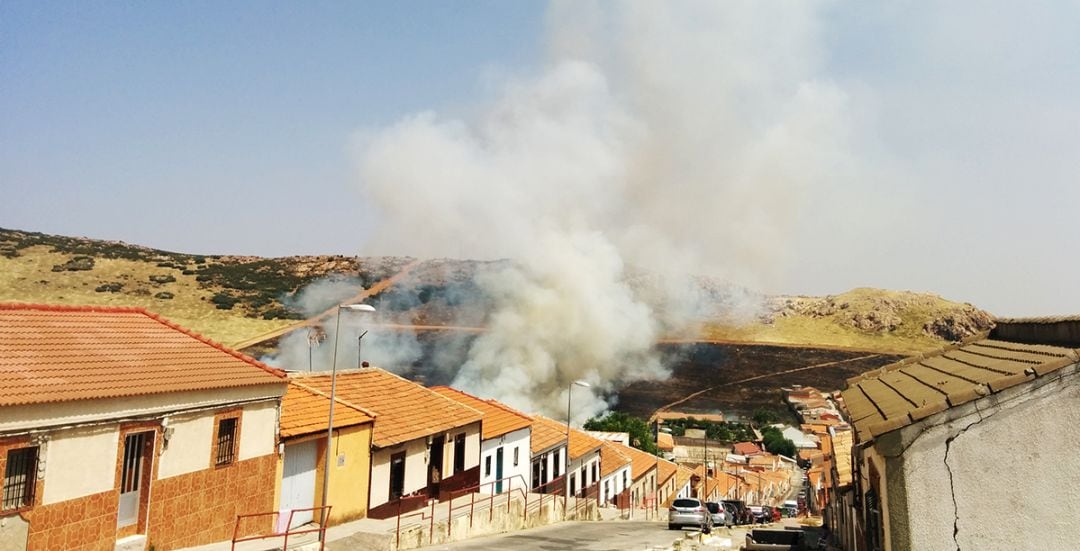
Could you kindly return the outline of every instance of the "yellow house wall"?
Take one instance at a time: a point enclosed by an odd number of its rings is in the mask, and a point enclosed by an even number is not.
[[[372,423],[335,430],[331,451],[331,464],[327,504],[331,506],[330,523],[335,524],[366,517],[371,457]],[[316,471],[316,481],[315,500],[317,505],[322,503],[325,457],[325,436],[319,435],[320,440]],[[276,493],[280,496],[280,476],[278,476]]]

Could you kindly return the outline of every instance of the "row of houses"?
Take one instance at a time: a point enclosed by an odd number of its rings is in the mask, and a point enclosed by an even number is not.
[[[378,368],[349,369],[336,373],[288,373],[224,347],[142,309],[0,304],[0,459],[4,479],[0,526],[0,549],[112,549],[116,547],[170,549],[200,545],[246,535],[274,533],[321,518],[320,503],[330,504],[328,525],[366,517],[387,518],[466,493],[536,492],[574,495],[628,511],[653,509],[677,496],[695,493],[695,475],[686,469],[621,443],[600,439],[549,418],[530,414],[447,387],[428,388]]]
[[[1076,547],[1075,519],[1080,517],[1080,459],[1077,455],[1080,407],[1080,317],[1000,319],[989,333],[853,377],[841,394],[840,405],[850,425],[828,426],[831,486],[824,515],[837,544],[847,551],[888,551],[914,549],[1064,549]]]

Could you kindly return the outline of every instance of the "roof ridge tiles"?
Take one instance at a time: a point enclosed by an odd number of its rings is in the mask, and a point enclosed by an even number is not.
[[[336,395],[334,397],[334,401],[358,411],[374,418],[378,416],[378,414],[372,410],[352,403]],[[290,379],[289,383],[309,392],[330,400],[330,396],[319,390],[314,388],[292,380]]]

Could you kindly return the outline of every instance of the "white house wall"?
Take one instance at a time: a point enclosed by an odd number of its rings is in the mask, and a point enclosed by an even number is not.
[[[610,503],[612,498],[622,492],[628,485],[623,481],[628,481],[631,473],[631,465],[627,464],[607,476],[602,477],[600,481],[601,502],[604,504]]]
[[[369,509],[374,508],[389,501],[390,484],[390,459],[392,455],[405,451],[405,470],[404,493],[408,495],[427,486],[427,448],[426,437],[412,440],[393,447],[373,450],[372,460]]]
[[[43,472],[45,482],[41,501],[45,505],[95,494],[113,489],[115,481],[113,475],[117,462],[119,430],[118,424],[112,426],[75,428],[51,433],[45,447],[45,462],[39,467]],[[101,476],[106,472],[111,476]]]
[[[170,416],[168,427],[172,433],[168,440],[168,443],[159,460],[158,479],[164,479],[205,469],[209,467],[214,428],[214,414],[212,411]],[[247,428],[243,420],[241,425],[242,437]]]
[[[891,533],[892,549],[970,549],[991,550],[1076,548],[1076,524],[1071,519],[1080,518],[1080,456],[1076,455],[1080,442],[1077,429],[1080,424],[1080,373],[1074,365],[1029,384],[1014,387],[929,418],[930,424],[903,429],[909,435],[919,434],[904,454],[901,465],[906,507],[906,526],[894,526]],[[888,506],[894,518],[899,512],[894,492]],[[935,416],[951,420],[933,425]]]
[[[481,470],[480,484],[482,493],[490,493],[494,491],[497,478],[498,468],[496,464],[497,450],[501,447],[503,451],[503,470],[502,478],[512,479],[503,483],[503,492],[516,488],[527,489],[531,473],[530,441],[531,428],[527,427],[489,440],[482,441],[480,462]],[[485,471],[489,456],[492,465],[490,474]],[[517,467],[513,464],[515,448],[519,457]]]
[[[278,404],[274,402],[263,402],[246,405],[243,410],[240,435],[239,458],[241,460],[264,456],[275,452],[278,432]]]
[[[0,407],[0,433],[8,433],[99,422],[120,419],[169,414],[178,410],[213,407],[240,402],[280,398],[287,386],[284,381],[279,385],[260,385],[234,388],[181,392],[174,392],[118,398],[85,400],[17,406]]]
[[[580,492],[584,488],[589,488],[598,481],[593,477],[594,465],[597,473],[599,472],[600,454],[599,448],[596,451],[590,452],[572,461],[569,466],[567,472],[573,475],[575,480],[576,491]],[[581,478],[582,473],[581,471],[583,465],[585,468],[584,482]]]

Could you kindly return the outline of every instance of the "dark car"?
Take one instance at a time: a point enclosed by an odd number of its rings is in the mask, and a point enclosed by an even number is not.
[[[737,512],[733,523],[740,525],[748,524],[752,523],[749,511],[743,501],[739,500],[724,500],[723,504],[733,506]]]

